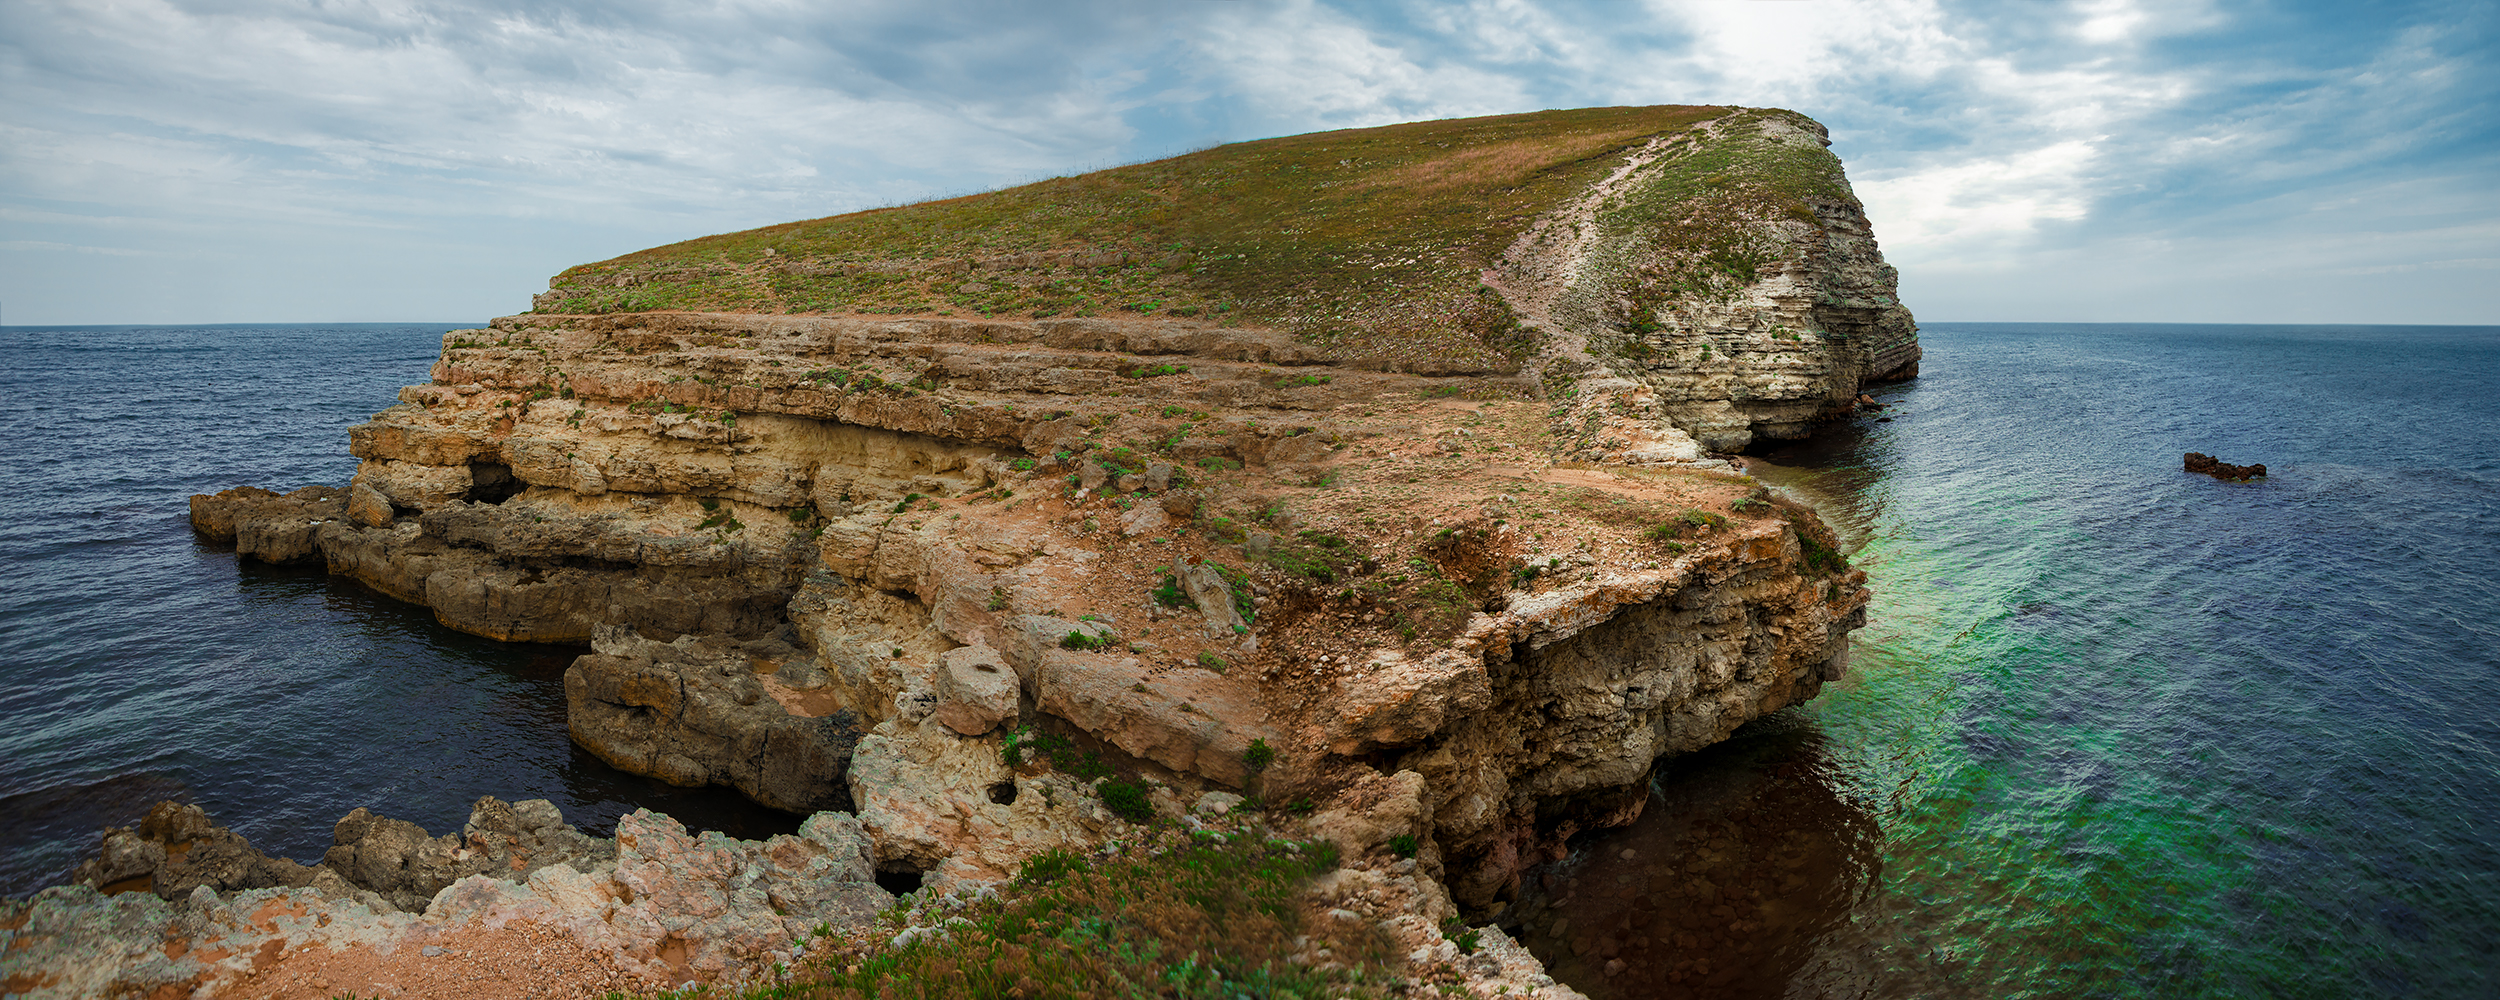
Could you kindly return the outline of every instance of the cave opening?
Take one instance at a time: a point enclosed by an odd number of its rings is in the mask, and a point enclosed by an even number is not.
[[[906,867],[890,870],[881,869],[877,872],[874,880],[880,887],[898,896],[915,892],[923,886],[924,874],[922,870]]]
[[[491,504],[500,504],[522,491],[527,485],[512,475],[508,466],[497,463],[473,463],[470,467],[472,484],[468,492],[468,499],[475,502]]]

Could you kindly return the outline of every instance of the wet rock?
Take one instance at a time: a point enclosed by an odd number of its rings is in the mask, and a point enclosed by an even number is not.
[[[2210,475],[2218,479],[2229,481],[2243,481],[2253,478],[2265,477],[2268,473],[2264,464],[2238,465],[2223,463],[2213,456],[2190,452],[2185,453],[2183,463],[2184,471]]]
[[[318,539],[323,525],[344,520],[348,509],[348,491],[334,487],[308,486],[283,494],[254,487],[233,488],[211,495],[194,495],[190,500],[191,519],[197,533],[213,539],[233,541],[239,553],[278,565],[308,562],[321,556]]]

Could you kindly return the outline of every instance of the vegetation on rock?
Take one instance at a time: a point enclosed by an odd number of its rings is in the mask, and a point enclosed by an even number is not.
[[[1385,996],[1403,986],[1388,936],[1367,922],[1323,920],[1302,890],[1311,878],[1337,868],[1337,849],[1329,843],[1277,839],[1254,820],[1199,831],[1161,825],[1090,855],[1055,849],[1029,859],[1015,878],[997,890],[967,895],[926,894],[888,914],[889,925],[858,935],[822,934],[809,957],[779,982],[738,992],[707,991],[702,995],[759,1000],[790,998],[1031,998],[1081,997],[1296,998]]]
[[[1581,109],[1415,123],[1233,143],[1166,159],[956,198],[796,222],[681,242],[574,268],[555,278],[541,311],[571,313],[675,310],[973,315],[1035,317],[1137,314],[1265,324],[1286,328],[1336,361],[1363,367],[1508,370],[1533,347],[1499,297],[1482,288],[1477,278],[1536,219],[1620,165],[1625,152],[1726,115],[1790,115],[1721,107],[1657,106]],[[1714,149],[1612,211],[1610,227],[1675,219],[1677,205],[1699,198],[1749,197],[1783,204],[1827,192],[1840,169],[1827,152]]]

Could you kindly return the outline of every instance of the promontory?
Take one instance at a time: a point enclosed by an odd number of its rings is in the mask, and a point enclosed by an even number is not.
[[[0,906],[27,992],[241,982],[255,960],[232,944],[107,968],[74,928],[283,907],[344,907],[404,930],[327,948],[387,948],[419,927],[535,926],[631,959],[649,982],[754,980],[820,922],[857,948],[908,949],[979,923],[945,914],[1008,906],[1067,869],[1147,862],[1135,844],[1288,843],[1309,865],[1277,946],[1295,969],[1341,969],[1352,992],[1445,986],[1567,995],[1496,927],[1528,871],[1643,810],[1653,763],[1707,745],[1840,679],[1869,595],[1822,520],[1726,460],[1850,412],[1870,384],[1917,374],[1917,332],[1820,124],[1782,110],[1671,106],[1574,110],[1409,124],[1254,141],[993,192],[689,240],[565,270],[525,313],[447,334],[430,377],[348,435],[361,466],[349,484],[194,497],[194,525],[257,560],[322,564],[482,637],[586,645],[565,678],[572,738],[615,767],[685,785],[718,784],[813,820],[778,847],[728,840],[700,850],[665,817],[634,818],[607,841],[573,832],[548,810],[488,800],[429,882],[356,862],[392,820],[352,817],[322,863],[241,863],[127,903],[73,886]],[[108,837],[91,885],[156,877],[210,821],[172,817]],[[736,879],[705,868],[712,918],[671,920],[648,900],[699,896],[654,869],[662,844],[677,858],[742,857],[768,892],[741,910]],[[919,907],[875,931],[872,873],[919,874]],[[1331,954],[1315,921],[1360,923],[1378,955]],[[392,858],[434,850],[412,826]]]

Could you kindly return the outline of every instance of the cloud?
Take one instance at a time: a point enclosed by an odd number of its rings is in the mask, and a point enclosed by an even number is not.
[[[2059,280],[2096,249],[2144,260],[2181,245],[2366,280],[2494,256],[2477,226],[2497,217],[2491,5],[2432,1],[2370,11],[2125,0],[2007,6],[1948,0],[1867,0],[1861,3],[1341,2],[933,2],[364,0],[308,6],[271,0],[19,0],[0,9],[0,220],[12,259],[52,261],[0,275],[15,316],[96,317],[104,286],[152,294],[105,270],[80,288],[82,247],[184,255],[207,248],[316,269],[343,252],[394,257],[396,272],[444,274],[439,315],[515,309],[538,278],[564,266],[674,239],[1071,173],[1227,140],[1419,119],[1602,104],[1721,103],[1794,107],[1826,122],[1921,313],[1969,320],[2025,288],[2054,306]],[[276,309],[300,299],[273,265],[224,300]],[[2408,220],[2382,235],[2352,213],[2302,207],[2336,197]],[[421,256],[447,253],[516,270],[492,281]],[[2436,190],[2452,218],[2415,217],[2404,198]],[[2169,280],[2114,272],[2150,297]],[[2443,315],[2491,314],[2459,300],[2434,306]],[[2291,251],[2294,244],[2336,247],[2332,262]]]

